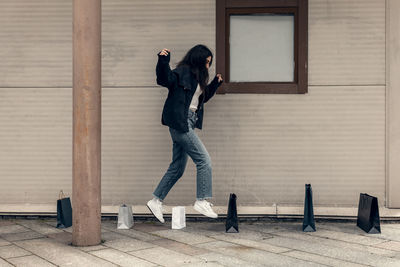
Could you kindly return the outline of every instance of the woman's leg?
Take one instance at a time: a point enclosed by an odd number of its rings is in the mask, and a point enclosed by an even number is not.
[[[212,197],[212,170],[211,159],[207,150],[202,142],[192,128],[186,133],[181,133],[172,129],[171,135],[174,141],[174,142],[178,143],[191,158],[196,165],[197,171],[197,199],[200,200]]]
[[[187,162],[188,157],[182,146],[174,141],[173,144],[173,154],[172,161],[170,164],[168,169],[153,193],[153,196],[156,197],[162,201],[166,196],[174,185],[179,179],[183,175]]]
[[[213,197],[212,196],[212,164],[211,159],[207,150],[204,145],[200,139],[193,130],[188,136],[192,143],[192,147],[187,152],[193,161],[196,165],[197,171],[197,197],[196,195],[197,200],[201,200]]]

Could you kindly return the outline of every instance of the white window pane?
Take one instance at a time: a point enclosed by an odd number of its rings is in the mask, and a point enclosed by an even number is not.
[[[294,15],[289,15],[255,14],[257,15],[230,15],[230,82],[290,82],[294,81]]]

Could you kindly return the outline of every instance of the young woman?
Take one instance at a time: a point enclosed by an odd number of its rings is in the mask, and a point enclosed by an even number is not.
[[[160,222],[164,223],[162,208],[162,202],[170,190],[183,174],[187,163],[189,155],[196,165],[197,171],[197,195],[194,209],[206,216],[217,219],[217,215],[211,207],[213,205],[206,200],[212,197],[212,170],[210,157],[204,145],[195,132],[195,128],[202,128],[204,104],[214,95],[217,89],[223,81],[221,75],[217,74],[210,84],[207,85],[209,77],[208,70],[212,63],[213,57],[212,53],[205,45],[197,45],[190,49],[175,69],[171,71],[169,64],[170,58],[170,50],[164,48],[158,55],[158,61],[156,69],[157,80],[157,84],[169,88],[168,96],[165,102],[162,114],[162,124],[168,126],[173,143],[173,154],[172,161],[168,169],[153,193],[154,198],[147,203],[148,208]]]

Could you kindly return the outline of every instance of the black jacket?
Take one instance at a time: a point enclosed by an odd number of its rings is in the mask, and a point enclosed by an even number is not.
[[[179,67],[171,71],[169,64],[170,56],[168,53],[168,56],[158,56],[158,62],[156,68],[157,84],[169,88],[168,96],[165,102],[162,114],[162,124],[182,132],[188,132],[189,130],[187,119],[189,107],[193,96],[197,88],[198,83],[194,75],[191,71],[190,68],[185,66]],[[197,128],[202,129],[203,116],[204,112],[204,105],[215,93],[220,84],[221,84],[216,76],[211,83],[206,88],[204,92],[200,95],[198,109],[197,108],[198,119],[195,126]]]

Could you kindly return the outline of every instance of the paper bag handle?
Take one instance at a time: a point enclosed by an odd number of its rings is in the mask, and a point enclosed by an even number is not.
[[[59,199],[61,199],[65,197],[64,192],[63,194],[63,190],[60,190],[59,197]]]

